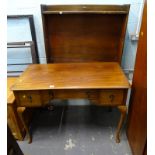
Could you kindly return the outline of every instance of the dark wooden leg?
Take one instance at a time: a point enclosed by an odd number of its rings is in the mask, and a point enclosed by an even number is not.
[[[29,144],[32,143],[32,137],[30,133],[29,129],[24,119],[24,113],[26,109],[25,107],[18,107],[17,110],[20,120],[21,118],[21,122],[22,122],[27,134],[28,134],[29,140],[28,142]]]
[[[125,118],[127,110],[127,106],[123,105],[124,106],[119,106],[117,107],[119,110],[121,114],[121,116],[117,127],[116,134],[116,143],[120,143],[120,132]]]

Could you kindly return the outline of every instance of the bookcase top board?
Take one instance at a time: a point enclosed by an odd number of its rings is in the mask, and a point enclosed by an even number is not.
[[[121,63],[123,49],[127,24],[130,5],[41,5],[41,9],[43,28],[44,34],[45,48],[47,61],[48,63],[69,62],[92,62],[96,61],[101,62],[116,62]]]

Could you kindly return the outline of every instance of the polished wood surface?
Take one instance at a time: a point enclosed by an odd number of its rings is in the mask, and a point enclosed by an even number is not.
[[[93,62],[91,63],[66,63],[44,64],[30,65],[26,70],[18,79],[12,88],[13,91],[16,98],[18,108],[19,107],[42,107],[46,105],[50,100],[57,99],[87,99],[100,106],[115,106],[120,110],[121,116],[118,126],[116,134],[116,142],[120,142],[120,132],[124,119],[127,110],[121,110],[126,108],[126,103],[127,91],[130,86],[128,81],[118,63],[112,62]],[[33,141],[31,135],[29,131],[27,127],[26,129],[29,134],[29,142]]]
[[[7,80],[7,104],[13,104],[15,100],[15,98],[12,90],[10,89],[11,87],[17,79],[17,77],[8,77]]]
[[[145,146],[143,155],[147,155],[147,141]]]
[[[127,22],[130,5],[63,5],[65,6],[59,5],[55,6],[41,5],[43,26],[44,33],[44,37],[46,53],[47,61],[48,63],[53,62],[59,63],[62,62],[86,62],[99,61],[110,62],[112,61],[121,63],[122,54],[126,29]]]
[[[88,13],[111,13],[118,14],[116,13],[121,14],[127,14],[129,10],[130,5],[41,5],[43,15],[44,14],[56,14],[56,13],[60,14],[61,12],[64,13],[71,13],[73,14],[77,12],[78,13],[80,13],[80,11],[83,15],[83,12]]]
[[[116,132],[116,142],[119,143],[120,141],[120,133],[126,114],[126,109],[127,109],[126,105],[127,89],[80,89],[55,89],[53,90],[19,90],[14,91],[15,96],[17,101],[17,104],[19,107],[20,108],[24,106],[25,107],[42,107],[46,105],[50,100],[55,99],[79,99],[77,98],[87,99],[91,101],[91,102],[100,106],[114,106],[118,108],[121,114],[121,115]],[[26,130],[29,136],[29,143],[33,142],[32,141],[32,137],[30,133],[28,128],[26,128]]]
[[[7,80],[7,123],[15,139],[22,140],[24,139],[25,133],[25,128],[24,126],[26,122],[27,128],[28,128],[30,124],[30,121],[32,117],[32,110],[28,109],[25,108],[25,107],[19,107],[18,109],[18,113],[17,110],[17,106],[16,102],[15,97],[12,90],[10,88],[15,82],[18,78],[19,77],[8,77]],[[18,116],[23,116],[23,119],[22,119]],[[24,110],[22,109],[24,108]]]
[[[25,133],[24,127],[18,116],[17,109],[16,111],[17,105],[16,107],[15,97],[13,93],[10,88],[14,83],[17,79],[19,77],[8,77],[7,80],[7,122],[9,127],[10,127],[12,134],[15,138],[15,139],[22,140],[23,140]]]
[[[30,65],[26,70],[18,79],[12,88],[12,90],[41,90],[52,89],[50,90],[59,89],[105,89],[130,88],[129,83],[121,68],[118,63],[110,62],[93,62],[91,63],[67,63],[45,64],[38,64]]]
[[[13,104],[8,104],[7,107],[7,122],[9,127],[10,127],[12,134],[13,135],[15,139],[22,140],[23,140],[25,133],[24,127],[18,116],[17,109],[15,108],[17,108],[15,104],[15,102],[11,103]]]
[[[50,100],[57,99],[63,99],[61,100],[68,99],[87,99],[98,105],[105,106],[112,106],[125,105],[126,101],[125,103],[124,97],[126,100],[126,95],[127,89],[112,89],[104,90],[94,89],[96,90],[90,89],[71,89],[69,90],[63,89],[59,90],[35,90],[19,91],[19,90],[14,92],[17,101],[17,105],[19,106],[30,107],[39,107],[46,106],[49,102]]]
[[[141,155],[146,154],[147,128],[147,6],[145,1],[144,11],[143,13],[142,24],[140,33],[140,37],[138,45],[134,74],[133,79],[133,83],[132,87],[130,103],[129,110],[128,123],[127,130],[127,134],[129,142],[130,145],[133,153],[133,155]]]
[[[47,63],[53,63],[51,64],[30,65],[22,75],[18,79],[11,89],[14,91],[18,107],[44,107],[50,100],[57,99],[79,99],[77,98],[87,99],[100,106],[114,106],[119,108],[121,115],[116,134],[116,142],[119,142],[120,136],[120,132],[126,112],[126,101],[127,91],[130,86],[128,81],[120,66],[128,17],[130,5],[79,5],[60,5],[58,6],[42,5],[41,10],[43,25],[44,37]],[[28,128],[26,130],[29,134],[29,141],[32,138]]]

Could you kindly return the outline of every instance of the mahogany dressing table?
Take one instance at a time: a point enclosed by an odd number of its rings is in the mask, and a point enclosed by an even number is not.
[[[64,6],[60,5],[55,6],[41,5],[44,35],[46,54],[48,64],[38,64],[30,65],[22,75],[17,80],[12,88],[15,96],[18,107],[41,107],[46,105],[51,99],[89,99],[94,104],[101,106],[108,106],[117,107],[121,113],[121,115],[116,132],[116,142],[120,142],[120,131],[127,111],[126,102],[127,92],[130,86],[128,81],[120,66],[122,54],[127,21],[129,10],[129,5],[119,5],[115,6],[109,5],[69,5]],[[30,140],[31,142],[31,135],[29,134]],[[28,134],[29,130],[27,130]]]

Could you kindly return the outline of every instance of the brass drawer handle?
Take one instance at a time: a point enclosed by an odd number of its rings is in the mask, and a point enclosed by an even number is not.
[[[32,96],[26,96],[25,94],[22,96],[24,99],[28,98],[32,104]]]
[[[49,91],[49,97],[54,98],[54,96],[53,92]]]
[[[32,104],[32,96],[28,96],[28,98]]]
[[[26,95],[21,96],[25,99],[26,97]]]
[[[110,95],[109,97],[111,102],[113,102],[115,97],[114,95]]]

